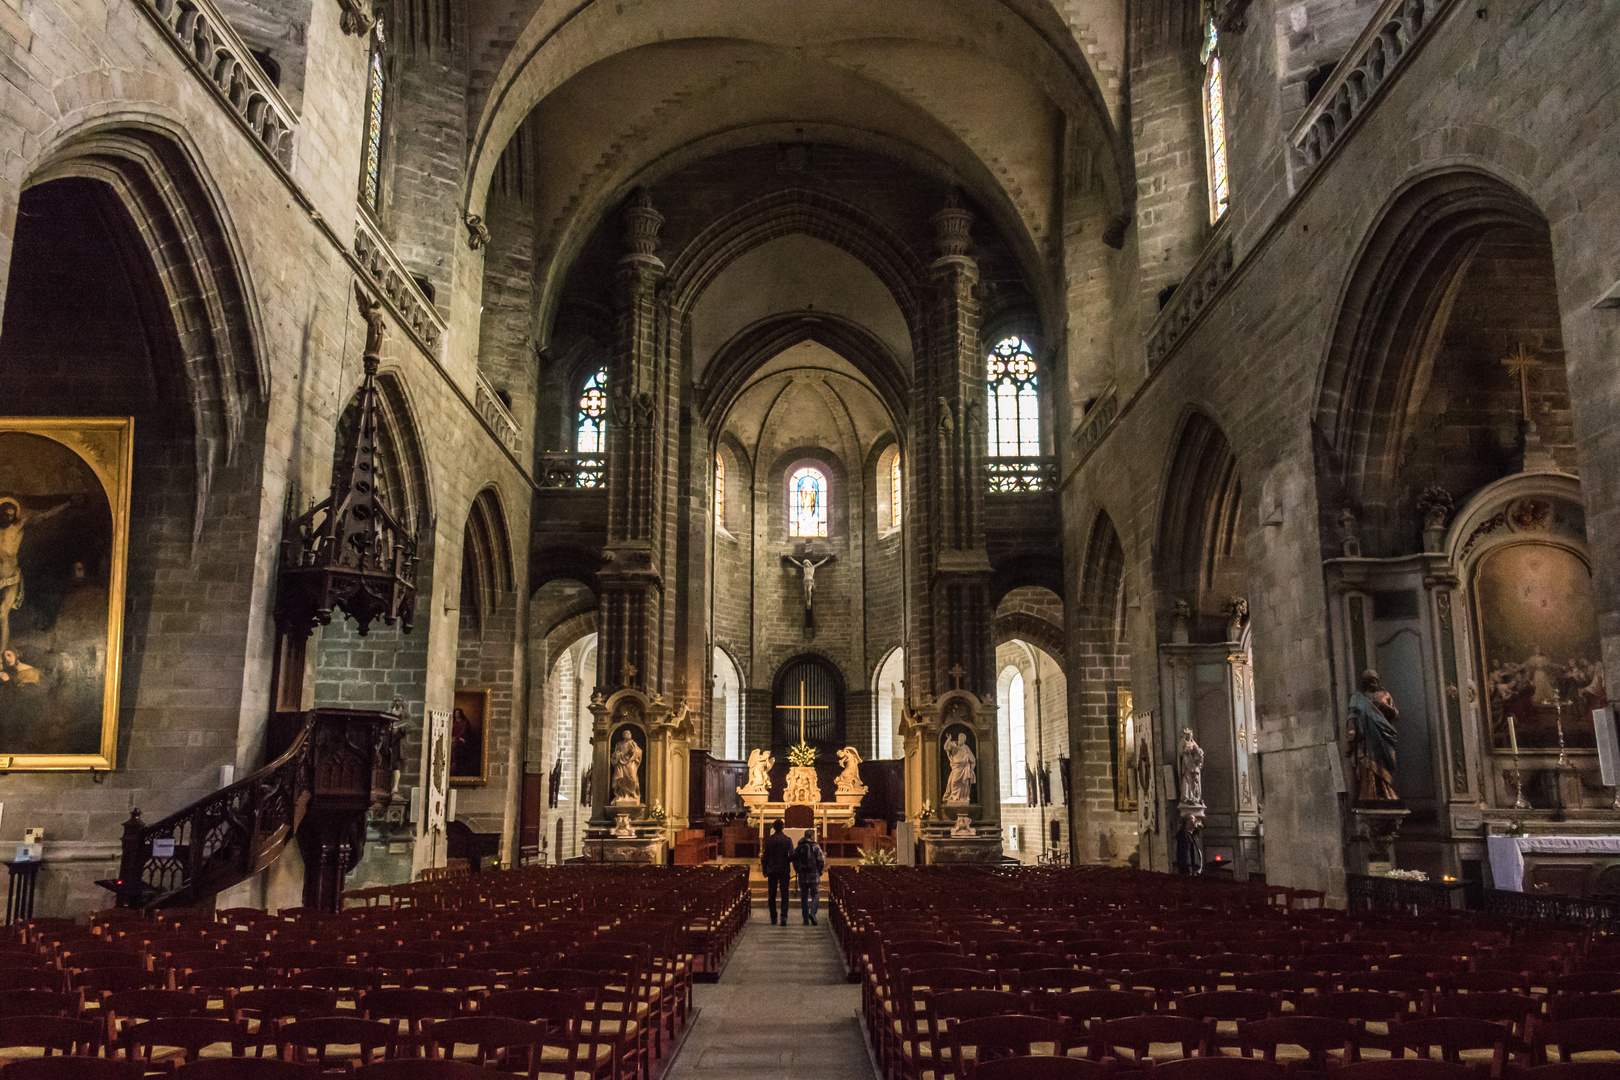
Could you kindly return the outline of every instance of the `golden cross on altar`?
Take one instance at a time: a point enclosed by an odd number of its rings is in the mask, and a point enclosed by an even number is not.
[[[1537,376],[1541,362],[1520,342],[1514,351],[1499,362],[1508,369],[1510,376],[1518,378],[1521,395],[1522,418],[1526,421],[1530,420],[1529,414],[1527,385],[1529,381]]]
[[[960,690],[961,677],[967,673],[958,662],[947,673],[953,677],[954,689]]]
[[[829,706],[816,706],[807,704],[805,700],[805,684],[802,679],[799,684],[799,700],[798,704],[779,705],[775,708],[799,712],[800,744],[805,743],[805,735],[804,731],[805,713],[810,710],[824,710],[830,708]]]

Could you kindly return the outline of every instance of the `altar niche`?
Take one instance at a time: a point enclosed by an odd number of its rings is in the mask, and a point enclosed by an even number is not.
[[[834,753],[845,745],[844,703],[843,681],[836,669],[816,656],[801,656],[788,661],[779,670],[773,686],[772,748],[779,761],[786,761],[788,749],[803,740],[822,754]]]

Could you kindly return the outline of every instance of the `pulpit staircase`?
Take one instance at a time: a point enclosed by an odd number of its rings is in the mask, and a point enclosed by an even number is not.
[[[145,824],[136,808],[124,825],[119,877],[98,883],[115,893],[119,906],[145,909],[207,905],[218,893],[251,877],[274,863],[296,836],[305,864],[304,905],[319,910],[337,910],[345,877],[363,854],[367,810],[385,808],[391,801],[404,727],[395,714],[323,707],[272,724],[269,741],[272,753],[284,747],[266,767],[155,822]]]

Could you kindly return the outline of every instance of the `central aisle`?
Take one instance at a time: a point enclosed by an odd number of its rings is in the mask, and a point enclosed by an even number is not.
[[[734,1078],[744,1080],[863,1080],[874,1074],[858,1022],[860,987],[847,982],[823,905],[819,927],[801,925],[796,902],[789,926],[772,926],[758,904],[718,983],[695,986],[695,1004],[702,1010],[666,1080],[697,1078]]]

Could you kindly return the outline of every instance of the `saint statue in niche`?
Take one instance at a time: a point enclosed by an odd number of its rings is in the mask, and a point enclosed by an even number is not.
[[[621,730],[620,738],[613,748],[611,790],[614,804],[626,804],[639,803],[641,798],[641,787],[639,777],[639,769],[644,753],[634,738],[629,727]]]
[[[967,730],[961,730],[954,737],[947,735],[943,744],[943,750],[950,766],[943,802],[947,805],[970,804],[973,786],[976,782],[976,754],[969,744]]]
[[[1181,788],[1180,805],[1185,808],[1203,808],[1205,804],[1202,799],[1201,774],[1205,756],[1203,751],[1196,741],[1192,728],[1185,728],[1182,733],[1178,757],[1178,771]]]
[[[1376,671],[1369,669],[1361,674],[1359,690],[1350,698],[1347,741],[1355,772],[1355,787],[1353,798],[1358,802],[1395,800],[1399,798],[1394,785],[1398,739],[1397,721],[1400,716],[1391,694],[1383,687]]]

